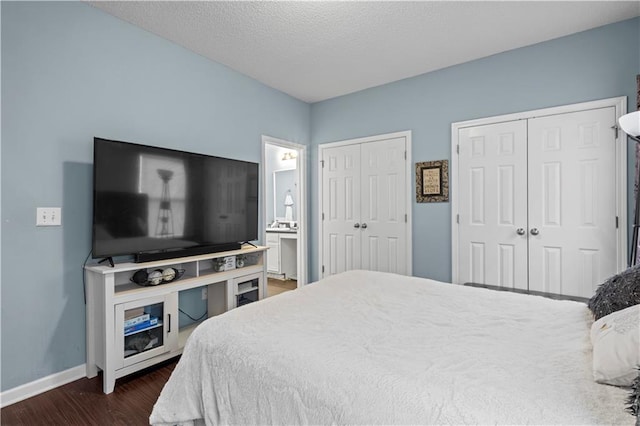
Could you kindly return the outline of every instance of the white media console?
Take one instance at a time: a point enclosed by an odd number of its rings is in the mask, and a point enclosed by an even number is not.
[[[181,354],[188,336],[205,319],[225,312],[245,303],[266,297],[266,247],[249,247],[231,251],[142,263],[121,263],[114,266],[90,265],[85,267],[86,287],[86,361],[87,378],[95,377],[100,369],[103,373],[103,390],[106,394],[113,392],[116,379]],[[179,327],[179,293],[194,288],[207,288],[207,314],[204,319],[185,327]],[[140,270],[152,270],[174,268],[182,272],[180,278],[170,282],[149,286],[142,286],[132,282],[133,275]],[[227,264],[223,266],[221,260],[226,258]],[[233,267],[237,259],[244,260]],[[138,319],[141,323],[132,325]]]

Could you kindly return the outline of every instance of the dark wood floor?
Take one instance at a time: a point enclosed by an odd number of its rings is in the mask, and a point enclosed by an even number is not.
[[[101,374],[92,379],[84,378],[4,408],[0,412],[0,424],[5,425],[147,425],[150,413],[163,387],[177,363],[178,357],[145,370],[117,380],[114,392],[106,396],[102,391],[102,381]]]

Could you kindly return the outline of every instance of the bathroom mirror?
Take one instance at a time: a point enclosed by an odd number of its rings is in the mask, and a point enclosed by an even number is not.
[[[273,172],[274,192],[274,197],[273,201],[274,209],[274,216],[276,220],[289,220],[296,221],[297,204],[296,195],[297,183],[294,178],[296,178],[295,169],[288,169],[286,170],[278,170]],[[286,208],[285,201],[289,204],[292,209],[292,219],[286,219]],[[289,195],[291,198],[287,199]]]

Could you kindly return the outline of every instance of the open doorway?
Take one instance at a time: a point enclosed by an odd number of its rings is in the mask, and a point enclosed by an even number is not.
[[[269,249],[267,253],[267,274],[268,278],[267,289],[268,296],[274,295],[303,286],[307,283],[308,260],[306,246],[308,222],[306,212],[307,198],[306,175],[306,146],[267,136],[262,136],[263,206],[264,242]]]

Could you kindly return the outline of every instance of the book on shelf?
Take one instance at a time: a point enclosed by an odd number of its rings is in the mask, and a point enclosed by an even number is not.
[[[144,314],[144,307],[140,307],[131,309],[125,311],[124,316],[125,320],[128,320],[139,316]]]
[[[149,321],[150,317],[150,314],[146,313],[142,313],[142,314],[135,317],[129,319],[125,319],[124,324],[124,328],[128,327],[133,326],[137,324],[142,323],[146,321]]]
[[[154,326],[159,325],[159,319],[156,317],[150,317],[149,319],[140,323],[138,323],[128,327],[124,327],[124,333],[127,334],[134,332],[143,330]]]

